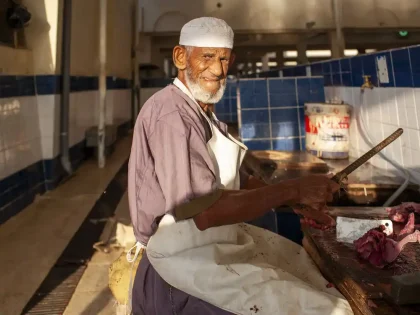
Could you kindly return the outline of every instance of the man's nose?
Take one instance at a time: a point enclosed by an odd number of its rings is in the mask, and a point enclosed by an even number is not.
[[[223,69],[221,60],[215,60],[210,67],[210,71],[214,76],[221,77],[223,73]]]

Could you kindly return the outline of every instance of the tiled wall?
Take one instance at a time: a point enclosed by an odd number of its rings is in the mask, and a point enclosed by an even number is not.
[[[219,103],[215,104],[214,109],[215,114],[216,114],[218,119],[226,123],[238,123],[237,108],[237,82],[230,79],[227,83],[226,89],[223,97]]]
[[[415,46],[370,54],[318,63],[310,65],[312,75],[323,75],[325,83],[325,94],[327,100],[337,97],[354,106],[355,112],[352,118],[350,130],[351,144],[350,154],[356,157],[366,152],[369,148],[358,128],[355,118],[357,113],[362,109],[369,134],[374,142],[379,142],[400,127],[404,129],[404,135],[383,152],[409,170],[414,180],[420,183],[420,46]],[[372,159],[373,164],[381,168],[393,170],[392,166],[378,156]],[[367,89],[362,93],[361,88],[363,81],[363,75],[369,75],[374,85],[374,89]],[[379,65],[386,65],[386,70]]]
[[[226,123],[238,123],[237,108],[237,80],[228,80],[226,88],[223,97],[214,107],[214,111],[218,119]],[[149,97],[160,89],[172,83],[174,79],[164,79],[153,78],[149,79],[145,79],[141,80],[141,104],[143,104]]]
[[[59,140],[60,76],[44,75],[46,76],[0,76],[0,224],[22,209],[31,202],[36,194],[55,187],[63,174],[59,159]],[[71,77],[70,109],[70,153],[73,165],[77,167],[84,158],[84,142],[86,129],[96,124],[97,118],[95,114],[98,96],[98,81],[96,77]],[[107,99],[108,105],[107,120],[119,125],[126,126],[131,117],[130,84],[129,80],[114,78],[107,78]]]
[[[305,148],[304,110],[304,104],[308,102],[325,102],[323,77],[308,77],[306,78],[271,78],[239,79],[239,98],[238,102],[239,114],[238,120],[241,140],[247,145],[250,150],[285,150],[290,151],[301,150]]]

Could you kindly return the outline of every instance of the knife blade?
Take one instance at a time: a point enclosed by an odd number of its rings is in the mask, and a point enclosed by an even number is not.
[[[388,137],[377,145],[362,156],[349,165],[344,169],[333,176],[332,180],[336,181],[337,183],[341,183],[347,176],[353,172],[390,144],[400,137],[403,133],[403,129],[399,128],[393,133]]]
[[[372,229],[377,228],[381,225],[385,226],[384,234],[388,235],[393,235],[393,224],[391,220],[384,219],[384,220],[367,219],[363,219],[344,217],[336,217],[336,239],[340,242],[351,243],[361,237],[367,232]]]
[[[343,181],[347,180],[347,176],[353,172],[390,144],[400,137],[403,133],[403,129],[399,128],[393,133],[385,139],[362,156],[349,165],[341,171],[335,174],[331,179],[341,185],[343,184]],[[302,204],[298,204],[293,207],[294,209],[304,211],[306,208],[308,212],[308,207]],[[298,214],[302,220],[305,216]]]

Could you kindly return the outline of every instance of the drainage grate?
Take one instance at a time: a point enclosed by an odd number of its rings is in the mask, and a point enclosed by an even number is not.
[[[98,241],[106,223],[106,219],[112,217],[127,187],[127,173],[128,159],[120,169],[111,181],[86,218],[54,266],[36,292],[23,310],[22,315],[58,315],[63,314],[85,270],[88,262],[94,253],[93,244]]]
[[[37,291],[23,312],[23,314],[33,315],[48,314],[62,314],[69,303],[72,296],[87,266],[83,265],[79,266],[75,265],[69,266],[55,266],[48,275],[44,282]]]

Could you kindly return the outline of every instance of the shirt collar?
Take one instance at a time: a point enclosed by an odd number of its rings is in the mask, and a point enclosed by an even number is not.
[[[173,82],[174,85],[176,86],[183,92],[193,101],[198,105],[199,105],[197,101],[196,101],[191,93],[182,81],[181,81],[177,78],[175,78]]]
[[[209,117],[202,111],[201,107],[198,103],[194,98],[192,94],[182,81],[181,81],[177,78],[175,78],[173,82],[173,84],[177,87],[191,99],[198,107],[199,111],[200,111],[207,117],[219,121],[213,112],[211,112],[211,117]]]

